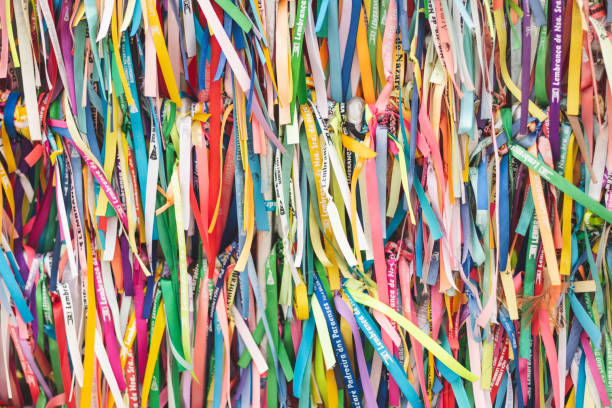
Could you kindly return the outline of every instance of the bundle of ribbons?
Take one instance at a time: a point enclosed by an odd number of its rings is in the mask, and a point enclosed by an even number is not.
[[[0,0],[0,209],[0,405],[19,407],[376,407],[609,407],[612,399],[612,125],[612,1],[541,0]]]

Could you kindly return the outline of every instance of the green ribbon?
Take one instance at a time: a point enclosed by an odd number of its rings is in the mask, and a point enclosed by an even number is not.
[[[609,223],[612,223],[612,213],[599,203],[590,197],[551,168],[542,161],[531,154],[522,147],[516,144],[510,144],[509,147],[511,151],[512,155],[538,174],[541,178],[550,183],[569,196],[574,200]]]

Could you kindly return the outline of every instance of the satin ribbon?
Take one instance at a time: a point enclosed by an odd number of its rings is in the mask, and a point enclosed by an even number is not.
[[[0,203],[2,224],[0,246],[0,403],[13,406],[288,406],[476,406],[608,406],[612,395],[609,225],[612,221],[610,72],[612,56],[608,3],[577,0],[526,1],[343,1],[182,1],[26,2],[0,2],[0,156]]]

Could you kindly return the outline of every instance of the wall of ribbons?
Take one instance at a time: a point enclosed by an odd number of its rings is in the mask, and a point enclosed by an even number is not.
[[[78,0],[0,0],[0,407],[64,407],[230,407],[595,408],[611,406],[612,396],[612,93],[612,0]]]

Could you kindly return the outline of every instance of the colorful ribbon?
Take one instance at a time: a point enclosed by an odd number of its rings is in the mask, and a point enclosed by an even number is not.
[[[513,1],[272,0],[75,0],[0,1],[0,251],[0,406],[39,407],[339,407],[609,407],[612,400],[612,241],[612,102],[612,2],[596,0]]]

